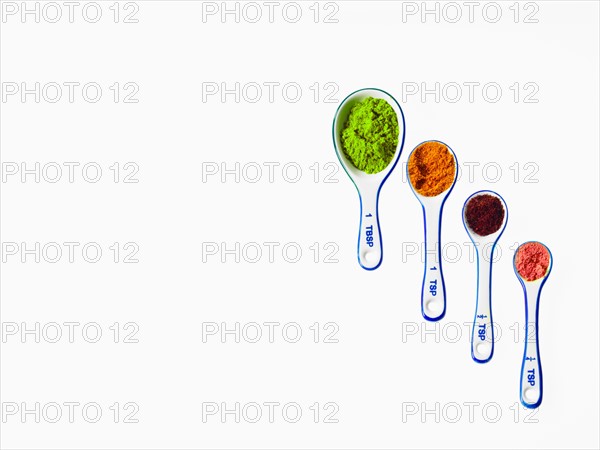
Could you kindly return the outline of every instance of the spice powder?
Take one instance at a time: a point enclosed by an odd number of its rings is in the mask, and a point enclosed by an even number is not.
[[[353,106],[341,134],[342,150],[345,155],[357,169],[370,174],[378,173],[384,170],[391,162],[395,154],[399,141],[399,125],[396,113],[390,104],[383,99],[369,97]]]
[[[520,246],[516,253],[515,264],[517,271],[525,281],[535,281],[545,276],[549,267],[550,255],[546,247],[538,242],[529,242]]]
[[[499,230],[503,223],[505,215],[504,207],[498,197],[488,194],[482,194],[471,198],[466,206],[465,217],[467,224],[472,231],[481,236],[487,236]]]
[[[433,197],[438,195],[450,188],[454,181],[456,173],[456,163],[453,155],[446,145],[436,141],[429,141],[421,144],[412,152],[408,162],[408,172],[411,184],[416,191],[421,195],[428,197]]]

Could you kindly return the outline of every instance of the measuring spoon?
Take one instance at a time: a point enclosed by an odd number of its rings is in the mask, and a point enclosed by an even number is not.
[[[463,209],[463,222],[466,230],[475,247],[477,259],[477,270],[478,278],[476,308],[471,340],[471,356],[476,363],[485,363],[492,359],[494,348],[494,337],[491,302],[491,284],[494,250],[499,239],[505,229],[508,218],[508,210],[504,199],[494,191],[482,190],[471,195],[465,202]],[[465,216],[467,205],[472,198],[485,194],[494,196],[500,200],[504,209],[504,217],[503,222],[498,230],[486,236],[482,236],[473,231],[469,226]],[[483,251],[489,248],[489,259],[484,258]]]
[[[456,181],[458,170],[458,162],[455,154],[449,146],[440,141],[426,141],[416,146],[409,156],[409,162],[414,151],[427,142],[437,142],[445,146],[453,156],[455,167],[455,175],[451,185],[444,191],[435,196],[425,196],[420,194],[413,185],[409,172],[409,167],[407,163],[407,176],[413,192],[422,205],[425,233],[425,265],[421,296],[421,309],[423,317],[430,321],[438,321],[444,317],[446,310],[446,294],[441,261],[441,226],[443,206]],[[429,257],[430,252],[435,255],[430,261]]]
[[[524,407],[531,408],[536,408],[541,404],[543,391],[542,368],[539,353],[538,332],[539,303],[541,291],[550,273],[552,266],[552,255],[550,251],[544,244],[533,241],[522,244],[516,251],[513,260],[513,265],[517,276],[524,290],[525,302],[525,319],[526,323],[525,332],[525,343],[524,352],[521,370],[520,385],[520,400]],[[517,255],[520,248],[532,242],[534,242],[543,246],[548,253],[549,257],[549,263],[546,272],[541,278],[531,281],[524,279],[517,269]],[[530,330],[532,331],[530,340]]]
[[[357,250],[359,263],[365,270],[373,270],[379,268],[383,256],[382,243],[378,212],[378,203],[380,190],[386,180],[397,164],[404,144],[405,128],[404,116],[401,108],[397,101],[389,94],[381,89],[371,88],[357,90],[346,97],[337,109],[334,119],[332,128],[334,146],[340,163],[354,184],[358,192],[361,206],[358,246]],[[397,115],[399,130],[398,144],[393,158],[384,170],[375,174],[368,174],[356,168],[345,155],[342,149],[341,135],[353,105],[369,97],[385,100],[393,109]]]

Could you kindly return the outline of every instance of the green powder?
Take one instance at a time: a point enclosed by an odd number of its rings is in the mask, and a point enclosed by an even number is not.
[[[341,135],[343,152],[356,168],[369,174],[374,174],[380,172],[386,168],[393,158],[399,141],[399,128],[397,115],[389,103],[382,99],[369,97],[353,106]]]

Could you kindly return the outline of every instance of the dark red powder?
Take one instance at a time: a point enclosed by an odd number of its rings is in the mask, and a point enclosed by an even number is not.
[[[470,229],[478,235],[483,236],[489,235],[499,230],[503,223],[505,215],[504,207],[498,197],[488,194],[482,194],[472,198],[466,205],[465,218]]]

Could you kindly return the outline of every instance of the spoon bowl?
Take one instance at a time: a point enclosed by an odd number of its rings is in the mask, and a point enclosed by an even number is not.
[[[378,201],[381,188],[397,164],[403,148],[405,133],[405,124],[403,112],[397,101],[389,94],[381,89],[371,88],[366,88],[354,92],[345,98],[337,109],[334,119],[332,131],[335,150],[340,163],[354,184],[358,192],[361,206],[358,247],[357,251],[359,264],[366,270],[374,270],[380,266],[383,256],[382,243],[378,211]],[[373,174],[369,174],[356,168],[344,153],[341,139],[341,135],[350,114],[352,107],[369,97],[385,100],[392,108],[396,114],[399,128],[398,144],[392,159],[386,168],[380,172]]]

